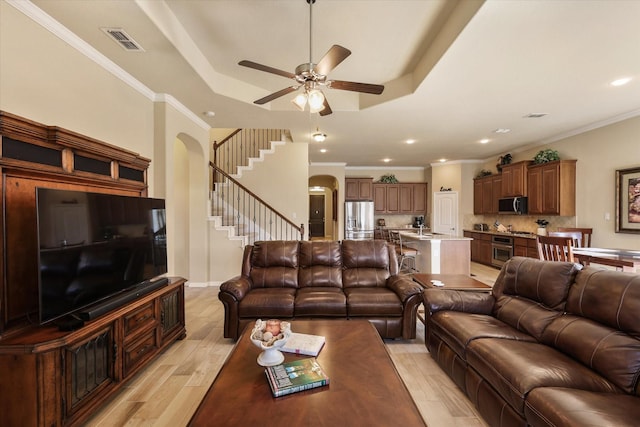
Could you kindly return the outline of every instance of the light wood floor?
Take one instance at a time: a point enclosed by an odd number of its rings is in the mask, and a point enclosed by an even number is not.
[[[185,426],[209,387],[234,344],[231,340],[223,339],[223,308],[217,297],[218,287],[190,288],[185,289],[187,338],[174,344],[137,376],[88,421],[87,426]],[[458,427],[487,426],[465,396],[431,358],[424,344],[424,326],[418,321],[416,340],[384,340],[397,369],[429,427]],[[493,286],[499,270],[472,263],[471,273],[479,280]],[[212,419],[212,426],[218,424]]]

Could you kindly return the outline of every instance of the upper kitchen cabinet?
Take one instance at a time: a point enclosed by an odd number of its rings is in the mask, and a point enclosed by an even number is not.
[[[576,182],[576,160],[559,160],[551,162],[535,165],[530,165],[527,172],[528,204],[528,208],[529,214],[541,214],[567,216],[575,216]]]
[[[374,205],[374,212],[377,214],[409,214],[426,215],[427,209],[427,183],[395,183],[391,184],[383,183],[373,183]]]
[[[508,197],[527,196],[527,168],[533,162],[529,161],[522,161],[502,166],[502,174],[501,197]]]
[[[502,186],[503,178],[501,174],[496,175],[491,175],[474,179],[474,214],[497,214],[498,210],[498,201],[502,196]]]
[[[373,200],[373,178],[345,178],[345,201],[369,201]]]

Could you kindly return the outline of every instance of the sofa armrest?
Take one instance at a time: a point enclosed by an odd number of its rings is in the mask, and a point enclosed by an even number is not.
[[[417,283],[408,277],[399,275],[395,275],[389,277],[386,284],[388,288],[394,291],[398,296],[404,304],[409,298],[422,292],[422,287]]]
[[[491,315],[495,301],[494,296],[489,293],[483,292],[448,290],[438,289],[425,289],[423,292],[423,299],[426,310],[430,313],[449,310],[470,313]]]
[[[238,301],[242,300],[248,291],[249,292],[251,290],[252,286],[251,282],[249,278],[245,276],[237,276],[233,278],[226,281],[220,285],[220,292],[230,294]]]

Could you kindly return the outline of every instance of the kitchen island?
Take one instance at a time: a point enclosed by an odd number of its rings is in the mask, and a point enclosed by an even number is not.
[[[470,275],[470,246],[471,238],[435,233],[423,232],[421,235],[418,231],[410,230],[400,231],[402,238],[408,245],[417,249],[418,253],[416,257],[416,268],[420,273],[435,274],[457,274]]]

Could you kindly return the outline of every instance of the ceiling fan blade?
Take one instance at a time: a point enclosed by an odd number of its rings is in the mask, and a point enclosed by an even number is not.
[[[327,86],[333,89],[352,91],[365,93],[374,94],[378,95],[382,93],[384,89],[384,85],[371,84],[337,80],[332,80],[327,82]]]
[[[315,68],[316,73],[326,76],[332,70],[351,54],[351,51],[339,45],[333,45],[329,50],[317,64]]]
[[[324,108],[319,112],[320,116],[324,116],[332,114],[332,110],[329,105],[327,98],[325,96],[324,104],[323,102]]]
[[[296,91],[300,86],[291,86],[271,94],[258,100],[254,101],[255,104],[261,105],[271,101],[292,92]]]
[[[293,79],[295,79],[295,74],[281,70],[271,67],[246,60],[242,60],[237,64],[239,65],[274,74]]]

